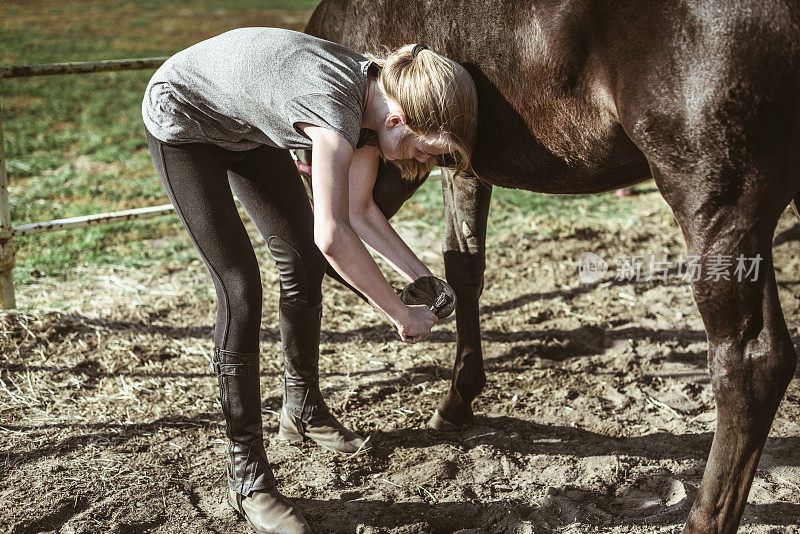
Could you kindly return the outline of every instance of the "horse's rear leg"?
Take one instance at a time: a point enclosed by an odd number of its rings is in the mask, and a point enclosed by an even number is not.
[[[672,208],[686,239],[689,256],[698,256],[700,269],[687,271],[693,273],[693,292],[707,331],[708,343],[708,362],[717,409],[717,426],[703,479],[684,531],[694,533],[731,533],[736,532],[762,450],[777,408],[794,373],[796,356],[780,306],[772,261],[771,242],[777,219],[792,197],[789,182],[771,181],[757,171],[749,170],[727,182],[724,176],[702,177],[663,173],[655,169],[656,182]]]

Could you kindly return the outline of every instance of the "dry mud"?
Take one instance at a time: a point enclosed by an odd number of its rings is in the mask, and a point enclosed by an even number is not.
[[[453,318],[440,325],[426,343],[404,346],[371,308],[331,282],[326,282],[320,381],[330,405],[344,423],[370,434],[377,447],[369,456],[339,457],[310,444],[290,445],[275,440],[281,397],[281,367],[275,270],[266,258],[262,267],[265,295],[261,345],[263,410],[269,455],[282,491],[297,503],[319,533],[658,533],[679,531],[700,483],[715,424],[715,409],[706,368],[706,336],[688,284],[676,278],[637,282],[615,280],[615,256],[679,254],[686,251],[678,229],[656,192],[646,196],[654,208],[626,228],[577,227],[552,240],[507,237],[491,245],[482,306],[483,344],[488,383],[475,405],[477,424],[461,433],[441,433],[425,427],[435,405],[449,384],[455,340]],[[197,260],[144,269],[78,268],[64,281],[44,281],[18,290],[26,311],[0,314],[0,477],[0,529],[13,533],[249,532],[247,525],[224,504],[224,427],[217,400],[216,382],[207,365],[214,314],[212,288],[204,266]],[[741,533],[800,532],[800,388],[794,379],[777,415],[749,497]],[[775,262],[783,309],[795,344],[800,340],[800,224],[786,213],[776,233]],[[609,275],[594,284],[580,283],[575,262],[583,251],[593,251],[611,263]],[[403,232],[440,273],[439,229],[413,235],[411,224]],[[56,299],[63,309],[47,309]]]

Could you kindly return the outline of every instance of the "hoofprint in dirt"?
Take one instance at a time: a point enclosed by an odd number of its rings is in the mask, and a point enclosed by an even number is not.
[[[346,424],[370,434],[377,447],[372,454],[341,457],[307,444],[291,445],[276,441],[282,366],[277,325],[277,273],[265,256],[262,267],[265,296],[261,347],[263,404],[269,456],[283,492],[297,502],[318,533],[376,533],[677,532],[698,488],[716,421],[706,364],[705,333],[688,284],[671,271],[666,281],[617,281],[616,257],[636,255],[659,260],[686,252],[678,229],[656,192],[645,195],[654,208],[629,227],[579,226],[547,240],[531,235],[492,242],[482,305],[483,344],[489,382],[476,404],[477,425],[461,433],[441,433],[425,428],[433,407],[448,385],[455,341],[453,318],[443,322],[425,343],[405,346],[371,308],[334,284],[326,281],[320,381],[331,406]],[[224,503],[225,439],[215,380],[208,367],[214,311],[213,290],[203,264],[198,260],[138,269],[80,268],[67,280],[20,287],[19,298],[32,311],[1,314],[0,455],[2,479],[0,521],[11,533],[182,532],[248,532],[248,527]],[[749,498],[741,532],[799,532],[800,511],[800,388],[794,379],[779,410]],[[775,262],[783,308],[796,343],[800,332],[800,225],[787,211],[776,233]],[[612,265],[604,279],[587,285],[577,278],[577,260],[583,251],[593,251]],[[441,273],[437,231],[412,234],[404,233]],[[60,312],[46,307],[57,295],[66,305]]]

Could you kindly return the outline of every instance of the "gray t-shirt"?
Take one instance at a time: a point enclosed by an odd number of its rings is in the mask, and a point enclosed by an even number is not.
[[[144,124],[153,136],[166,143],[206,142],[239,152],[265,144],[281,148],[311,148],[311,141],[294,126],[300,121],[331,129],[342,135],[355,149],[358,143],[367,83],[367,73],[372,63],[363,56],[335,43],[294,31],[276,28],[239,28],[198,43],[172,56],[155,72],[146,89],[142,107]]]

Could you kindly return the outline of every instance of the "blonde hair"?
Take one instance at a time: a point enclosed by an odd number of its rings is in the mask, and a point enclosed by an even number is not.
[[[378,80],[379,88],[384,95],[394,100],[400,105],[406,116],[406,124],[411,131],[419,135],[447,134],[455,145],[455,150],[450,154],[452,162],[447,164],[458,172],[472,172],[471,155],[477,133],[477,95],[474,83],[468,72],[459,64],[427,48],[423,48],[413,55],[415,44],[409,44],[398,49],[385,58],[367,57],[382,67]],[[392,161],[401,171],[404,178],[411,179],[427,174],[439,163],[438,158],[432,156],[424,164],[414,159]],[[400,140],[404,143],[410,142],[410,134]]]

